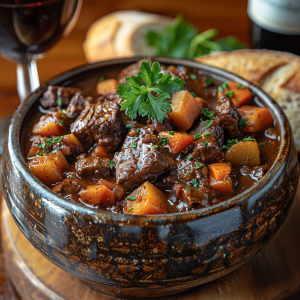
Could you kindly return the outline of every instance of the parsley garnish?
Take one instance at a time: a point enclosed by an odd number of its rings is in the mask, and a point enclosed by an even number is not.
[[[233,97],[235,93],[233,92],[235,91],[227,91],[226,90],[225,95],[231,98]]]
[[[189,191],[191,191],[191,187],[189,186],[187,187]]]
[[[42,153],[38,151],[38,152],[35,153],[39,156],[43,156],[43,153]]]
[[[231,147],[235,144],[239,143],[239,140],[238,139],[234,139],[230,140],[229,139],[225,142],[228,144],[222,146],[222,149],[225,150]]]
[[[224,253],[223,256],[223,258],[225,258],[227,254],[228,253]]]
[[[71,118],[77,118],[77,114],[75,112],[74,114],[69,117]]]
[[[266,143],[262,142],[264,143],[259,143],[260,146],[266,146]]]
[[[158,148],[158,146],[157,145],[153,145],[154,148]]]
[[[131,124],[127,124],[126,127],[128,129],[130,129],[134,126]]]
[[[160,145],[163,146],[167,145],[167,144],[169,141],[167,137],[164,137],[160,138]]]
[[[57,150],[55,150],[51,151],[52,154],[56,154],[57,152]]]
[[[192,73],[190,74],[189,75],[190,79],[195,80],[197,77],[198,76]]]
[[[203,108],[201,112],[203,114],[207,117],[209,118],[213,118],[214,112],[213,111],[209,111],[207,108]]]
[[[197,180],[195,179],[194,178],[191,182],[194,187],[198,187],[199,184]]]
[[[202,167],[204,164],[203,164],[199,162],[196,163],[196,168],[198,169]]]
[[[111,169],[114,167],[115,167],[115,162],[113,161],[108,161],[107,163]]]
[[[229,89],[228,83],[226,82],[224,82],[222,86],[224,89]]]
[[[244,138],[243,141],[256,141],[256,139],[249,137],[248,138]]]
[[[240,102],[240,100],[239,99],[235,99],[236,102]]]
[[[219,92],[222,93],[224,92],[224,90],[222,86],[219,86],[218,89]]]
[[[203,89],[202,92],[204,95],[207,91],[207,89]]]
[[[197,96],[196,93],[192,92],[191,93],[194,98],[198,97]]]
[[[170,101],[166,100],[171,98],[173,93],[184,89],[183,86],[186,83],[178,77],[173,77],[169,72],[165,74],[162,73],[161,68],[158,62],[154,62],[151,67],[150,62],[142,62],[140,68],[140,72],[135,76],[126,77],[125,79],[128,83],[119,84],[118,89],[116,93],[125,101],[121,103],[121,110],[126,112],[126,113],[131,119],[135,119],[138,114],[142,116],[148,116],[149,119],[154,119],[159,122],[163,122],[164,118],[168,116],[166,113],[171,111]]]
[[[67,112],[66,109],[62,109],[62,117],[65,117]]]
[[[63,137],[64,136],[59,136],[54,139],[50,138],[45,140],[45,142],[43,142],[37,147],[42,149],[44,150],[48,148],[53,144],[59,142],[61,142]]]
[[[203,143],[204,147],[207,147],[208,145],[208,143],[206,141]]]
[[[190,171],[187,171],[186,174],[187,177],[190,173]]]
[[[62,106],[63,103],[61,98],[58,98],[56,103],[57,103],[58,106]]]
[[[136,148],[137,146],[136,142],[133,142],[132,144],[132,148]]]
[[[114,153],[116,154],[113,155],[118,155],[119,152],[118,151]]]
[[[137,132],[138,135],[140,132],[140,128],[138,128],[134,130]]]
[[[208,129],[211,125],[213,121],[212,119],[211,119],[207,121],[206,125],[206,129]]]
[[[126,199],[131,200],[136,200],[137,199],[137,195],[130,195],[132,196],[127,196]]]
[[[193,159],[192,158],[192,156],[190,155],[186,158],[189,160]]]
[[[105,80],[105,75],[102,75],[99,79],[99,81],[97,82],[101,82]]]
[[[246,123],[247,119],[246,118],[242,118],[241,120],[240,118],[239,124],[240,128],[244,128],[248,126],[249,124],[247,121]]]
[[[213,80],[211,78],[207,77],[206,79],[205,77],[205,82],[206,86],[209,86],[213,84]]]
[[[238,89],[243,89],[244,87],[244,86],[240,84],[234,87]]]
[[[201,133],[199,133],[195,135],[194,138],[197,139],[201,137]]]
[[[204,137],[209,137],[210,136],[210,132],[206,132],[208,133],[205,133]]]
[[[174,131],[169,131],[170,136],[171,135],[174,135]]]
[[[64,123],[62,119],[59,119],[59,125],[62,126],[64,125]]]
[[[129,209],[128,212],[132,211],[134,208],[133,207]]]

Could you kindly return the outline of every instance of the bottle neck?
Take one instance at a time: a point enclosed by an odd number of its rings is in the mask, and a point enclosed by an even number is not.
[[[300,35],[300,0],[248,0],[248,7],[247,11],[250,18],[253,22],[262,28],[276,33],[291,35]]]

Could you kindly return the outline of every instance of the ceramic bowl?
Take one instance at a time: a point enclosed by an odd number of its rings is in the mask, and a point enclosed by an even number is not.
[[[3,192],[8,206],[16,223],[32,245],[51,261],[64,270],[82,279],[107,293],[121,297],[154,297],[175,294],[223,276],[244,264],[248,261],[264,247],[280,228],[288,213],[295,196],[299,172],[297,154],[288,120],[277,104],[257,86],[237,76],[223,70],[192,61],[177,59],[157,57],[156,60],[166,65],[178,65],[196,68],[202,73],[223,81],[235,81],[249,88],[272,113],[281,137],[281,147],[275,162],[266,175],[256,184],[238,196],[214,206],[189,212],[164,215],[143,216],[125,215],[89,208],[72,202],[60,197],[45,186],[30,173],[22,154],[22,147],[25,125],[33,112],[33,108],[49,85],[57,85],[72,86],[84,80],[103,74],[108,70],[119,70],[137,61],[141,57],[133,57],[87,65],[65,73],[46,83],[28,97],[15,113],[9,128],[2,169]]]

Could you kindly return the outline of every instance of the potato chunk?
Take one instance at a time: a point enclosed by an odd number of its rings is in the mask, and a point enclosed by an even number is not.
[[[148,182],[147,181],[129,195],[126,199],[128,199],[127,204],[124,209],[123,212],[126,214],[147,215],[152,214],[161,214],[168,213],[166,198],[167,198],[165,194],[152,184]]]
[[[97,90],[98,94],[105,96],[116,93],[117,89],[117,85],[118,83],[116,79],[108,79],[98,83],[97,86]]]
[[[225,160],[233,163],[239,165],[246,165],[252,167],[260,165],[260,151],[257,142],[253,141],[242,141],[230,147],[227,151],[225,155]]]
[[[115,199],[113,191],[112,191],[105,186],[103,185],[92,185],[90,186],[89,186],[85,189],[81,190],[79,193],[81,201],[87,204],[100,207],[104,207],[108,205],[114,205],[115,203]]]
[[[184,130],[188,130],[192,125],[195,120],[201,113],[202,105],[198,103],[195,99],[191,94],[191,93],[186,90],[182,90],[177,92],[173,94],[171,101],[172,112],[169,112],[168,114],[172,120],[175,124],[175,125]]]

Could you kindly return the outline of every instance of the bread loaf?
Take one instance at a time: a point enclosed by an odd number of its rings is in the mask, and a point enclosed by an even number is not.
[[[203,56],[196,58],[197,61],[227,70],[258,84],[281,106],[290,122],[293,132],[298,152],[300,152],[300,66],[300,57],[286,53],[267,50],[239,50],[228,53],[224,52]]]
[[[86,39],[83,45],[84,52],[87,60],[90,64],[97,61],[121,57],[125,57],[137,55],[151,55],[155,54],[155,49],[147,45],[146,34],[149,30],[161,31],[165,26],[173,21],[173,19],[159,15],[135,11],[119,11],[105,16],[94,23],[87,32]]]

